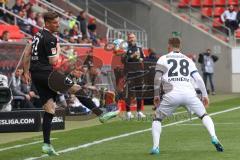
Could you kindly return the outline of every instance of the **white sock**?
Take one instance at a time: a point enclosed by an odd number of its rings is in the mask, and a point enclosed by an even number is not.
[[[209,133],[211,137],[216,137],[215,129],[214,124],[210,116],[207,115],[203,117],[202,122],[204,126],[205,126]]]
[[[153,148],[159,147],[160,136],[162,128],[161,126],[161,122],[159,121],[153,121],[152,124],[152,130],[153,144]]]

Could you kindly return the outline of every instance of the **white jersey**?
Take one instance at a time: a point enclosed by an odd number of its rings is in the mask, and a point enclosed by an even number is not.
[[[159,71],[163,73],[163,75],[161,81],[164,82],[163,85],[166,84],[171,86],[171,91],[170,89],[169,94],[171,93],[178,94],[185,94],[189,93],[190,94],[194,94],[196,93],[194,87],[191,82],[192,77],[190,76],[195,72],[197,72],[197,69],[193,61],[182,53],[174,52],[170,52],[170,53],[159,58],[157,62],[156,71]]]

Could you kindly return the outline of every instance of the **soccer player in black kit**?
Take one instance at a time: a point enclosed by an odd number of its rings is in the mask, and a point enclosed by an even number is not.
[[[129,33],[128,36],[128,49],[125,55],[125,62],[124,66],[125,70],[127,84],[126,89],[126,93],[125,97],[126,105],[127,119],[130,119],[134,117],[130,111],[131,99],[135,97],[137,102],[137,118],[143,118],[147,117],[141,112],[141,106],[142,98],[140,97],[136,97],[135,91],[131,91],[131,90],[135,90],[134,86],[135,87],[139,85],[141,86],[144,85],[143,82],[143,76],[138,77],[141,73],[141,63],[142,63],[144,58],[144,54],[141,47],[138,46],[137,43],[136,35],[133,33]]]
[[[27,83],[30,82],[30,72],[31,74],[31,79],[37,90],[39,94],[40,98],[44,111],[43,124],[42,124],[44,144],[43,143],[42,149],[43,153],[50,155],[59,155],[54,149],[50,142],[50,135],[53,117],[55,113],[57,92],[56,92],[49,88],[49,77],[52,72],[58,67],[55,66],[60,66],[61,60],[59,56],[61,48],[60,47],[57,38],[53,35],[58,31],[59,25],[59,17],[57,13],[53,12],[48,12],[44,14],[45,28],[39,31],[33,38],[32,43],[27,45],[25,51],[23,61],[24,74],[24,79]],[[95,114],[100,117],[100,122],[103,122],[116,116],[110,112],[104,114],[90,99],[79,96],[79,92],[81,92],[82,87],[76,84],[71,84],[71,86],[68,90],[68,92],[77,96],[77,98]]]
[[[41,30],[34,36],[32,40],[32,44],[28,45],[25,51],[23,62],[24,70],[24,75],[25,81],[30,82],[29,70],[30,72],[32,81],[36,87],[37,90],[40,96],[40,98],[44,111],[43,122],[42,126],[44,143],[42,147],[43,152],[49,155],[59,155],[54,149],[50,142],[50,136],[52,121],[55,111],[56,105],[55,101],[57,93],[51,90],[48,85],[48,78],[50,74],[53,70],[54,65],[57,65],[59,57],[60,47],[58,43],[57,39],[53,34],[58,31],[59,25],[59,17],[57,13],[53,12],[48,12],[44,14],[45,27]]]

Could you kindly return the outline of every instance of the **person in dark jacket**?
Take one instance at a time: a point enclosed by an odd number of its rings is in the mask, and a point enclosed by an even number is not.
[[[141,47],[137,45],[137,42],[136,35],[132,33],[128,33],[128,49],[125,55],[124,62],[125,60],[124,68],[126,76],[127,85],[126,86],[126,97],[125,95],[126,109],[127,113],[126,114],[127,119],[130,119],[134,117],[130,111],[131,100],[132,101],[136,96],[137,106],[137,118],[143,118],[147,117],[141,112],[142,101],[142,97],[136,94],[141,91],[140,87],[144,86],[143,81],[143,76],[138,76],[142,74],[143,67],[142,69],[142,63],[145,57],[143,51]]]
[[[208,78],[210,83],[212,95],[213,95],[217,94],[215,93],[215,89],[213,81],[214,67],[215,62],[219,61],[218,60],[218,57],[214,55],[213,56],[210,49],[207,49],[205,53],[203,53],[199,54],[198,62],[202,65],[203,79],[207,89],[207,80]]]
[[[80,23],[80,27],[82,35],[82,39],[87,38],[87,20],[86,19],[87,15],[85,10],[81,11],[78,17],[77,18],[77,19]]]

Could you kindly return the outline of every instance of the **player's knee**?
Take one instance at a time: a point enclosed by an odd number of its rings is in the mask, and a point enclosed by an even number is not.
[[[43,106],[44,111],[51,114],[55,114],[55,112],[56,104],[52,98],[48,100]]]
[[[206,116],[209,114],[205,113],[203,115],[199,117],[201,120]]]

